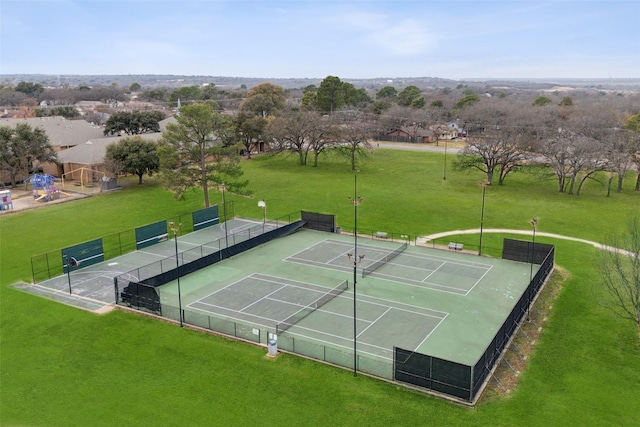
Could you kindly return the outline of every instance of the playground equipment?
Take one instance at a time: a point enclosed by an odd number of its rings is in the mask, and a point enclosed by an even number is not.
[[[36,201],[42,201],[47,202],[53,200],[58,199],[62,196],[69,196],[69,194],[60,190],[60,189],[55,186],[55,178],[48,174],[33,174],[28,180],[32,186],[33,196]]]
[[[13,205],[11,191],[9,190],[0,190],[0,210],[11,210],[13,209]]]
[[[65,188],[66,182],[64,181],[72,181],[74,186],[80,186],[83,191],[85,187],[94,187],[96,182],[105,181],[106,173],[90,168],[82,167],[81,168],[75,169],[61,175],[63,188]],[[76,179],[79,177],[79,180]]]

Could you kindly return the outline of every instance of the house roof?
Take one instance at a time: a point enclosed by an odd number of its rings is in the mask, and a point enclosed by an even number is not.
[[[429,130],[430,129],[416,128],[416,129],[409,127],[404,127],[400,128],[393,129],[389,132],[387,133],[392,133],[398,131],[405,133],[413,137],[428,137],[432,135],[433,135],[433,131]]]
[[[84,120],[68,120],[62,117],[44,117],[40,118],[22,118],[18,119],[12,118],[4,118],[0,119],[0,125],[14,127],[19,123],[27,123],[34,128],[40,128],[44,130],[47,135],[52,146],[73,146],[84,143],[89,140],[95,140],[100,138],[104,138],[104,128],[90,124]]]
[[[57,146],[72,147],[57,151],[58,163],[71,163],[87,165],[103,164],[107,146],[127,136],[103,136],[104,127],[95,126],[83,120],[67,120],[61,117],[46,117],[44,118],[10,119],[0,119],[0,125],[15,127],[19,123],[29,123],[33,128],[40,127],[45,131],[52,145]],[[156,133],[140,134],[142,138],[158,141],[162,136],[162,132],[166,130],[167,123],[176,123],[175,118],[170,117],[160,122],[160,132]]]
[[[107,146],[129,136],[119,137],[115,137],[105,137],[93,140],[89,140],[83,143],[57,153],[58,163],[71,163],[89,165],[103,164]],[[162,137],[162,132],[137,135],[145,139],[156,141]]]

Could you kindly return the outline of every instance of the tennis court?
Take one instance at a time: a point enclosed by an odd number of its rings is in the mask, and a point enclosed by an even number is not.
[[[346,290],[346,282],[342,282],[332,289],[310,283],[255,273],[188,304],[187,308],[200,311],[213,316],[218,315],[284,333],[301,336],[348,351],[353,347],[353,293]],[[446,313],[369,297],[362,297],[358,300],[356,325],[358,344],[362,353],[392,361],[392,350],[388,345],[388,334],[395,336],[399,345],[416,349],[446,317]]]
[[[176,241],[168,233],[163,241],[129,253],[70,272],[69,276],[65,274],[41,281],[36,286],[48,295],[54,295],[50,291],[69,295],[70,288],[74,299],[81,298],[107,304],[115,304],[114,285],[114,276],[124,276],[136,281],[141,277],[157,274],[158,269],[175,267],[176,242],[180,265],[189,262],[233,244],[246,240],[254,235],[264,233],[277,227],[273,224],[239,219],[235,219],[180,236]]]
[[[514,303],[530,282],[530,264],[421,247],[409,246],[362,277],[362,271],[397,251],[400,243],[360,238],[358,242],[358,253],[365,256],[357,266],[356,337],[360,354],[388,361],[394,346],[415,350],[462,363],[475,363],[513,307]],[[262,342],[266,344],[268,333],[276,333],[276,326],[300,310],[304,311],[307,304],[348,279],[350,287],[325,304],[302,317],[278,336],[279,346],[292,337],[353,355],[353,263],[347,255],[355,250],[353,236],[304,229],[285,237],[274,240],[181,278],[182,305],[187,321],[191,314],[204,317],[198,323],[205,327],[215,318],[222,318],[261,330]],[[164,314],[171,307],[177,320],[178,286],[175,280],[158,288]]]
[[[153,224],[156,243],[130,253],[41,282],[37,287],[68,296],[69,278],[74,295],[89,301],[117,302],[177,321],[263,344],[277,337],[277,345],[281,349],[389,379],[395,379],[398,350],[402,351],[404,367],[413,353],[432,358],[444,375],[441,385],[454,388],[446,392],[458,397],[474,396],[480,385],[469,380],[482,381],[492,367],[481,365],[497,360],[492,349],[501,350],[530,299],[534,272],[543,281],[553,265],[553,257],[544,272],[533,261],[527,242],[515,241],[506,246],[513,253],[504,259],[479,257],[454,251],[412,246],[384,239],[357,238],[350,235],[301,228],[303,221],[281,225],[233,219],[224,225],[216,225],[172,239],[159,224]],[[551,246],[539,252],[536,256],[554,252]],[[464,367],[464,372],[449,374]]]
[[[492,265],[473,261],[454,259],[430,254],[414,253],[407,253],[404,245],[391,252],[386,248],[365,243],[358,245],[359,253],[366,254],[358,266],[362,269],[362,277],[369,276],[418,287],[426,288],[465,296],[474,289],[491,269]],[[354,252],[354,246],[352,242],[347,242],[334,239],[326,239],[313,246],[285,259],[287,261],[346,271],[350,269],[345,262],[349,254]]]

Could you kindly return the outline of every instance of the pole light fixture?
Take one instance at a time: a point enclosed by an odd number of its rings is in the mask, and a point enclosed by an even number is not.
[[[537,225],[538,220],[534,218],[529,221],[532,227],[532,245],[531,249],[530,268],[530,282],[529,286],[530,288],[533,276],[533,268],[535,256],[535,237]],[[530,316],[532,301],[529,301],[527,311],[527,321],[530,321]]]
[[[446,161],[447,155],[447,151],[448,139],[445,139],[445,148],[444,153],[443,172],[443,180],[446,180],[446,165],[447,165]]]
[[[364,254],[358,255],[357,238],[358,233],[357,230],[358,206],[363,200],[363,198],[357,195],[357,177],[358,169],[354,175],[354,196],[349,198],[353,204],[354,208],[354,251],[347,254],[349,261],[353,263],[353,354],[354,358],[353,365],[353,370],[354,376],[357,376],[357,304],[356,295],[357,273],[357,265],[361,262],[364,257]]]
[[[220,187],[222,192],[223,216],[224,215],[223,221],[223,225],[225,232],[225,240],[226,248],[228,248],[229,247],[228,234],[226,205],[225,196],[225,191],[226,187],[225,183],[222,183]]]
[[[64,255],[64,267],[66,268],[67,272],[68,284],[69,290],[69,294],[72,294],[71,277],[70,275],[71,267],[77,267],[81,264],[80,263],[76,258],[67,256],[68,255]]]
[[[176,269],[177,270],[179,269],[179,258],[178,247],[177,236],[183,225],[182,223],[175,226],[174,222],[169,222],[169,228],[173,233],[175,245]],[[180,276],[180,272],[176,271],[177,273],[178,302],[179,308],[179,317],[180,327],[183,327],[183,315],[181,303],[181,293]]]
[[[485,201],[486,189],[488,185],[488,183],[483,183],[482,185],[481,183],[482,190],[482,194],[481,215],[480,228],[479,247],[478,256],[482,256],[483,231],[484,222],[485,206]]]
[[[266,203],[264,200],[260,200],[258,203],[258,208],[259,206],[262,210],[263,212],[263,224],[266,224]]]
[[[531,257],[530,262],[531,260],[530,273],[530,281],[532,280],[533,272],[533,268],[535,249],[535,239],[537,224],[537,219],[532,219],[531,218],[530,223],[532,227],[532,242]]]

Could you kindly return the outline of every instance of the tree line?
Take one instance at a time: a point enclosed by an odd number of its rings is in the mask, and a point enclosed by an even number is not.
[[[503,185],[510,173],[523,169],[551,175],[557,180],[558,191],[578,195],[583,185],[601,171],[608,171],[609,183],[617,176],[617,190],[622,192],[624,176],[630,171],[639,172],[640,95],[636,94],[577,92],[570,97],[561,92],[525,93],[487,87],[470,88],[463,84],[453,88],[420,88],[410,85],[399,89],[390,85],[374,91],[357,88],[335,76],[328,76],[318,86],[310,85],[295,91],[270,83],[230,92],[212,85],[186,86],[169,92],[164,89],[146,89],[135,83],[125,90],[115,87],[109,88],[138,93],[148,99],[159,98],[180,109],[176,116],[179,126],[193,128],[191,132],[204,132],[195,128],[197,120],[213,120],[217,125],[209,130],[211,135],[194,135],[183,132],[182,137],[209,147],[219,145],[235,155],[250,158],[254,152],[290,153],[296,156],[299,164],[318,166],[323,154],[331,150],[346,156],[353,170],[368,157],[373,136],[402,128],[417,134],[421,130],[434,131],[438,145],[439,128],[452,121],[463,131],[464,148],[454,163],[457,170],[479,170],[486,174],[486,183]],[[157,111],[116,111],[105,122],[105,134],[137,135],[159,131],[158,123],[165,115]],[[147,167],[124,165],[122,153],[117,157],[111,149],[107,159],[114,171],[139,174],[143,170],[152,173],[160,170],[162,162],[153,158]],[[41,96],[46,90],[38,85],[21,83],[12,89],[30,96]],[[140,146],[126,139],[120,145]],[[200,150],[210,160],[217,155]],[[640,175],[637,175],[635,190],[640,190]],[[79,87],[73,90],[91,92],[91,88]],[[135,158],[129,147],[121,151]],[[180,120],[192,116],[188,125]],[[199,163],[191,158],[190,165]]]

